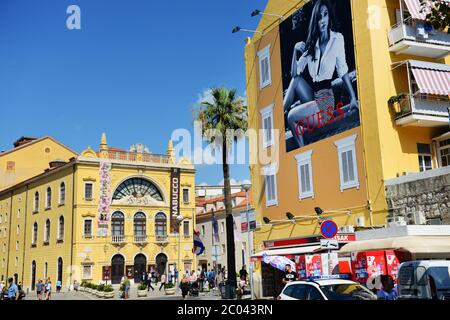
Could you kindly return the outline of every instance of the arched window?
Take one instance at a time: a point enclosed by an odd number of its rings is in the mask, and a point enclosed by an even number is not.
[[[112,236],[115,237],[124,236],[124,217],[123,213],[119,212],[114,212],[111,217],[111,224]]]
[[[142,212],[137,212],[134,216],[134,236],[137,237],[145,237],[146,233],[146,217],[144,213]]]
[[[61,205],[65,204],[65,184],[63,181],[60,185],[59,196],[59,204]]]
[[[50,187],[48,187],[46,193],[46,208],[51,208],[52,195],[52,191]]]
[[[36,245],[37,244],[38,234],[38,225],[36,221],[33,226],[33,233],[32,244]]]
[[[167,219],[165,214],[161,212],[155,215],[155,234],[157,238],[166,237],[167,233]]]
[[[46,221],[45,227],[44,242],[49,243],[50,239],[50,221],[48,218]]]
[[[39,192],[36,191],[34,196],[34,200],[33,211],[35,212],[39,211]]]
[[[59,219],[58,230],[58,240],[61,241],[64,239],[64,217],[62,216],[61,215]]]

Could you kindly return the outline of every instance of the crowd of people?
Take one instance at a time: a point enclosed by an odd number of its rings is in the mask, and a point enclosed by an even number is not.
[[[8,287],[3,280],[2,282],[1,280],[0,287],[0,300],[20,300],[24,298],[25,294],[22,288],[22,285],[20,281],[16,284],[14,279],[9,277],[8,282]]]

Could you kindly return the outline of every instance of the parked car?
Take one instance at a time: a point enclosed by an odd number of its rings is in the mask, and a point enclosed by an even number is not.
[[[423,260],[419,261],[410,261],[402,263],[399,268],[398,287],[399,299],[427,299],[450,300],[450,261],[442,260]]]
[[[353,281],[341,279],[319,279],[321,280],[307,281],[295,281],[287,284],[277,299],[280,300],[376,300],[377,298],[375,294],[360,284]]]

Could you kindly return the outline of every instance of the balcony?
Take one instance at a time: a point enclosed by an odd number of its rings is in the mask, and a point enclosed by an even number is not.
[[[112,235],[112,238],[111,239],[113,244],[121,244],[125,242],[125,236],[123,235]]]
[[[168,241],[167,235],[155,235],[155,242],[158,243],[167,243]]]
[[[448,126],[449,120],[449,115],[447,109],[449,106],[449,100],[447,99],[435,96],[431,96],[426,94],[416,93],[418,94],[404,94],[404,98],[399,101],[400,105],[400,109],[395,112],[395,120],[397,125],[405,127],[406,126],[433,127]]]
[[[108,159],[113,160],[133,162],[142,162],[149,163],[164,164],[168,164],[170,158],[166,155],[155,154],[134,152],[118,150],[108,150]]]
[[[147,243],[147,236],[145,235],[135,235],[134,238],[134,243],[137,244],[143,244]]]
[[[398,54],[413,55],[437,59],[438,58],[442,58],[450,54],[450,34],[437,30],[426,31],[422,28],[414,25],[414,24],[411,19],[398,23],[392,27],[388,34],[389,44],[389,51]]]

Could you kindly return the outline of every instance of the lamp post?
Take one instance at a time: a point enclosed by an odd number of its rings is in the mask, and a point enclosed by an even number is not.
[[[178,269],[179,267],[180,258],[181,244],[181,232],[180,230],[181,222],[186,218],[181,215],[177,215],[176,219],[178,226],[178,260],[177,260],[175,269],[178,274],[178,276],[179,278],[180,273]],[[176,283],[175,284],[177,292],[179,288],[178,287]],[[175,278],[174,282],[178,281],[178,278],[176,278]]]
[[[251,260],[252,248],[253,244],[250,236],[250,232],[249,209],[248,192],[251,187],[251,183],[244,183],[243,185],[242,183],[242,188],[246,193],[246,210],[247,230],[247,243],[248,249],[249,265],[250,283],[251,297],[253,300],[254,294],[253,296],[254,291],[253,284],[253,269]]]

